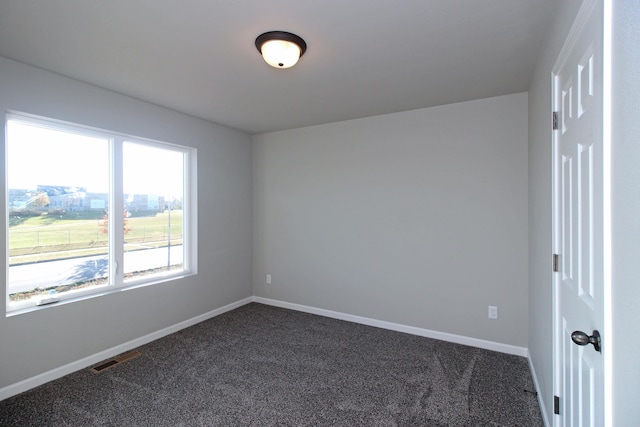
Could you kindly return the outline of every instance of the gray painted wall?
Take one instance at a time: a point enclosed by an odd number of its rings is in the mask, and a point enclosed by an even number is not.
[[[640,394],[640,367],[638,363],[640,352],[640,334],[638,330],[640,323],[640,264],[637,259],[640,251],[640,55],[640,1],[613,1],[612,68],[612,330],[613,334],[608,342],[612,349],[613,389],[612,398],[613,426],[637,426],[640,419],[640,406],[637,401]]]
[[[544,46],[541,51],[529,92],[529,277],[529,353],[537,378],[548,417],[552,417],[553,403],[553,345],[552,276],[551,265],[552,243],[552,131],[551,126],[552,88],[551,71],[581,3],[576,0],[559,2],[554,25],[550,29]]]
[[[412,111],[254,136],[253,152],[254,190],[254,295],[263,297],[506,344],[526,347],[528,326],[527,263],[527,97],[524,93]],[[499,321],[487,319],[487,305],[499,306]],[[272,285],[265,284],[265,274],[272,274]]]
[[[0,58],[0,111],[14,110],[148,138],[195,147],[198,151],[199,275],[188,278],[63,305],[52,306],[38,311],[9,317],[0,316],[0,384],[1,388],[208,312],[251,295],[252,218],[251,185],[251,141],[248,135],[38,69]],[[3,194],[0,211],[5,211],[4,183],[0,188]],[[5,245],[0,245],[0,260],[6,256]],[[4,277],[6,268],[2,262],[0,273]],[[1,221],[4,236],[6,223]],[[0,141],[4,145],[4,131]]]

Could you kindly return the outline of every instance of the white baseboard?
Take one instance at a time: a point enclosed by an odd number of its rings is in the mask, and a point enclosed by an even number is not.
[[[545,427],[550,427],[549,420],[544,402],[543,395],[540,388],[537,375],[528,350],[527,351],[527,359],[529,364],[530,370],[534,384],[537,395],[538,402],[541,412],[542,417]]]
[[[399,332],[461,344],[528,358],[528,352],[527,348],[431,330],[348,314],[293,303],[253,296],[246,298],[160,330],[81,359],[51,370],[0,389],[0,401],[87,367],[173,333],[247,304],[253,302],[299,311]],[[543,415],[546,423],[546,414],[542,400],[539,399]],[[537,381],[530,359],[529,360],[537,390],[538,388]]]
[[[359,316],[287,302],[255,296],[251,298],[255,302],[323,316],[390,330],[456,343],[523,357],[528,357],[528,349],[526,348],[474,338],[410,326],[384,321]]]
[[[104,360],[128,351],[183,329],[194,325],[247,304],[253,301],[252,296],[238,301],[168,327],[108,349],[35,376],[5,387],[0,389],[0,401],[5,399],[64,376],[71,373],[82,369]]]

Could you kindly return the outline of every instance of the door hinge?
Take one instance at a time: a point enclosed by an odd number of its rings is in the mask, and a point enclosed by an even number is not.
[[[555,110],[552,114],[552,128],[553,130],[557,130],[559,128],[558,121],[558,112],[555,112]]]
[[[553,254],[552,261],[552,268],[553,272],[559,272],[559,255],[557,254]]]
[[[554,414],[559,415],[560,413],[560,399],[559,397],[554,395]]]

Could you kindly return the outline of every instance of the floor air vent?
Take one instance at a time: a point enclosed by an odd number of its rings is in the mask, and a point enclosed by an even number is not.
[[[103,372],[119,364],[136,358],[142,354],[138,351],[132,351],[118,356],[99,365],[88,369],[95,374]]]

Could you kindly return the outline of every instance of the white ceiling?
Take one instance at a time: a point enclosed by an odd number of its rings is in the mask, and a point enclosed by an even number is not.
[[[250,133],[274,131],[527,91],[538,51],[557,0],[165,0],[4,0],[0,1],[0,55]],[[253,43],[258,34],[272,30],[286,30],[304,37],[309,49],[294,68],[279,71],[264,63]]]

